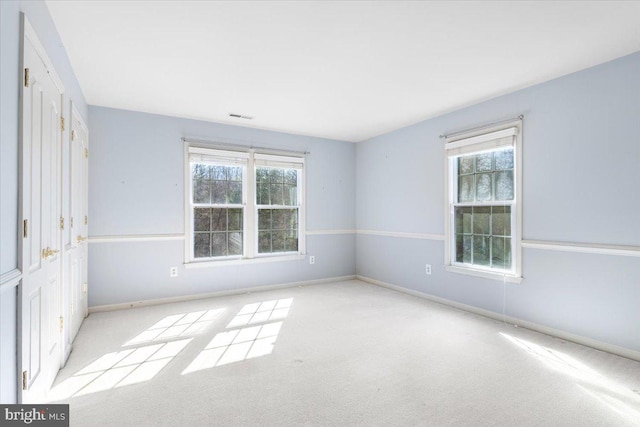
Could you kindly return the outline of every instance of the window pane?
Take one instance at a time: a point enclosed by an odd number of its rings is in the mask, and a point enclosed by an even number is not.
[[[456,258],[456,262],[463,262],[463,256],[464,252],[463,245],[463,239],[464,235],[458,234],[456,236],[456,252],[455,250]]]
[[[513,149],[504,150],[494,152],[495,164],[495,170],[514,169],[514,153]]]
[[[455,207],[454,215],[455,239],[455,262],[467,263],[476,265],[489,266],[501,269],[511,269],[511,241],[510,237],[511,231],[511,206],[481,206],[479,207]]]
[[[242,181],[230,181],[228,184],[227,203],[234,204],[242,204]]]
[[[258,205],[267,205],[294,206],[298,204],[297,195],[298,190],[297,186],[298,182],[298,175],[299,171],[295,169],[288,169],[268,167],[260,167],[256,169],[257,178],[256,187],[256,200]]]
[[[243,255],[243,232],[229,232],[228,235],[228,255]]]
[[[242,203],[242,190],[243,168],[238,166],[206,165],[202,164],[194,164],[192,167],[193,191],[193,199],[194,203],[219,204],[224,204],[231,203],[238,204]]]
[[[212,221],[212,226],[211,231],[227,231],[227,209],[223,208],[215,208],[211,209]]]
[[[259,209],[258,214],[258,226],[259,230],[270,230],[272,227],[272,210],[268,209]]]
[[[259,253],[270,253],[272,252],[271,247],[271,232],[269,231],[261,231],[259,232],[258,245],[258,249]]]
[[[270,193],[270,204],[275,205],[283,205],[283,184],[271,184],[269,185]]]
[[[288,251],[293,252],[298,251],[298,238],[297,229],[296,231],[290,234],[286,237],[285,246],[285,250]]]
[[[194,179],[193,184],[193,203],[205,203],[207,204],[211,202],[211,194],[210,190],[209,181],[204,179]]]
[[[194,258],[210,257],[210,233],[195,233],[194,240]]]
[[[474,171],[474,156],[468,156],[464,157],[460,157],[458,160],[458,173],[462,175],[462,174],[466,174],[473,173]]]
[[[212,203],[217,204],[226,204],[226,197],[227,185],[226,181],[212,181],[211,186],[212,199]]]
[[[228,210],[228,231],[243,231],[243,209],[239,208],[232,208]]]
[[[243,255],[243,208],[194,208],[194,255],[196,258],[234,255]]]
[[[207,165],[199,164],[192,164],[192,179],[195,180],[200,179],[205,180],[209,180],[210,178],[209,168]]]
[[[491,186],[492,178],[492,174],[488,173],[484,174],[476,174],[476,201],[488,201],[492,199],[492,184]]]
[[[474,207],[473,210],[473,234],[480,234],[487,235],[491,234],[490,227],[491,207]]]
[[[222,166],[217,165],[213,166],[210,166],[210,170],[211,178],[212,180],[225,181],[226,179],[226,172],[227,166]]]
[[[273,231],[272,234],[272,252],[284,252],[285,250],[286,231]]]
[[[289,209],[285,211],[286,213],[286,229],[291,230],[297,230],[298,228],[298,210],[296,209]]]
[[[285,184],[283,188],[283,205],[293,206],[297,205],[297,187],[294,185],[289,185]]]
[[[455,226],[456,234],[460,234],[464,233],[468,234],[472,233],[472,226],[471,228],[472,220],[472,207],[455,207]]]
[[[495,173],[496,178],[495,199],[498,200],[513,200],[514,196],[514,184],[513,171],[500,171]]]
[[[479,236],[473,235],[473,265],[490,266],[490,242],[491,238],[487,236]]]
[[[283,183],[284,181],[284,171],[283,169],[275,168],[266,168],[268,171],[268,179],[270,183]]]
[[[241,182],[242,180],[242,167],[236,166],[228,166],[226,171],[227,173],[227,177],[228,181],[232,181]]]
[[[257,185],[257,189],[256,193],[257,197],[257,204],[262,205],[270,205],[269,188],[269,184],[263,183],[258,183]]]
[[[288,184],[293,186],[297,186],[297,179],[298,171],[294,169],[286,169],[284,173],[284,180],[285,184]]]
[[[472,252],[473,240],[473,236],[464,236],[463,239],[463,262],[467,263],[471,263],[472,261]]]
[[[268,170],[265,168],[256,168],[256,182],[259,183],[264,183],[268,182]]]
[[[272,227],[273,229],[282,230],[286,228],[286,211],[282,209],[274,209],[272,212]]]
[[[227,232],[214,232],[211,236],[211,256],[227,256]]]
[[[458,192],[458,202],[468,202],[474,200],[474,175],[467,175],[459,177]]]
[[[486,201],[495,200],[513,200],[514,192],[513,168],[514,164],[514,149],[508,149],[458,158],[458,202]]]
[[[492,170],[492,163],[493,153],[485,153],[476,155],[476,172],[486,172]]]
[[[194,231],[211,231],[211,209],[207,208],[194,208]]]
[[[496,268],[505,269],[511,269],[511,239],[507,238],[497,237],[492,237],[492,267]]]
[[[492,209],[492,234],[495,236],[511,236],[511,206],[493,206]]]
[[[272,253],[298,250],[298,208],[294,209],[258,209],[259,245],[259,253]]]

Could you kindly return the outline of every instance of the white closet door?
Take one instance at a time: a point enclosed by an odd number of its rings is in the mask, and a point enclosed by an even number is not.
[[[25,19],[24,24],[24,80],[22,87],[21,195],[21,219],[23,223],[20,263],[23,275],[20,297],[21,311],[21,343],[23,379],[21,399],[24,403],[41,401],[55,378],[61,364],[61,256],[62,236],[60,226],[61,206],[61,155],[63,88],[33,30]]]
[[[70,151],[70,218],[69,222],[70,242],[66,249],[66,254],[68,265],[68,273],[66,282],[69,286],[68,293],[70,299],[69,316],[70,322],[69,337],[70,343],[74,339],[87,313],[87,294],[85,285],[87,281],[87,246],[88,224],[87,202],[88,190],[88,131],[78,112],[72,107],[72,113]]]

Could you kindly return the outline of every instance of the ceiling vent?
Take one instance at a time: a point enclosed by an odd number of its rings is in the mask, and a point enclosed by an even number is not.
[[[250,116],[249,116],[232,113],[229,113],[229,116],[235,118],[240,118],[250,120],[254,118]]]

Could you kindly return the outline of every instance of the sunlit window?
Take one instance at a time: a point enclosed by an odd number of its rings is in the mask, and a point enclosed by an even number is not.
[[[450,212],[447,216],[446,265],[449,270],[460,272],[472,272],[489,277],[520,280],[520,211],[521,187],[519,179],[520,122],[488,132],[472,132],[448,138],[445,147],[448,173],[447,188]]]
[[[190,211],[186,218],[186,230],[190,230],[185,255],[187,262],[221,260],[248,259],[264,256],[295,254],[304,254],[304,158],[258,153],[252,151],[233,151],[189,146],[188,151],[188,203]]]

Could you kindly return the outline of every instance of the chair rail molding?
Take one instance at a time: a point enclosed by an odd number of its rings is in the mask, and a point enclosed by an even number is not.
[[[3,293],[9,289],[14,288],[18,286],[22,277],[22,273],[18,268],[11,270],[0,275],[0,293]]]

